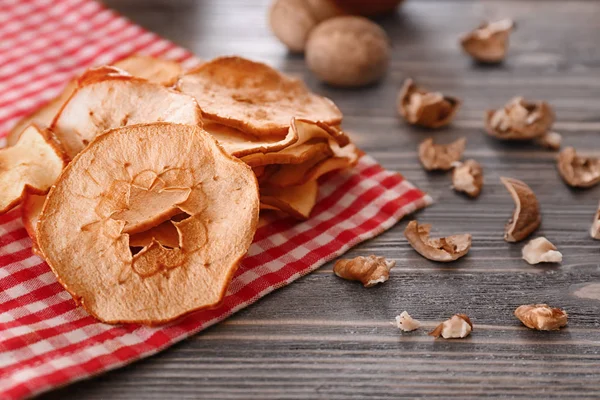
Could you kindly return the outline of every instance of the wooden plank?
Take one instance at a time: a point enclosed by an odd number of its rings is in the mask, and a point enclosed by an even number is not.
[[[599,242],[590,239],[587,232],[600,197],[600,187],[581,192],[567,188],[556,174],[555,154],[530,144],[503,144],[484,135],[482,125],[484,110],[499,107],[515,94],[548,101],[557,111],[556,130],[564,134],[564,143],[600,155],[600,56],[598,23],[600,4],[592,1],[534,1],[408,0],[399,13],[379,20],[392,38],[393,53],[390,71],[381,84],[356,90],[335,89],[318,83],[305,67],[302,57],[288,55],[267,29],[265,17],[268,0],[173,1],[107,0],[107,4],[147,27],[207,58],[223,54],[239,54],[266,62],[305,79],[312,89],[332,98],[345,114],[344,126],[359,145],[387,168],[400,172],[434,197],[437,204],[415,215],[421,221],[431,222],[439,235],[462,232],[473,233],[473,248],[467,257],[451,264],[437,264],[424,259],[412,250],[402,235],[406,220],[388,232],[348,252],[348,257],[375,253],[398,261],[387,284],[369,289],[333,276],[331,264],[264,298],[228,320],[156,356],[92,380],[50,393],[43,398],[114,399],[310,399],[480,398],[597,398],[600,393],[600,285]],[[503,227],[514,207],[508,193],[500,183],[499,176],[511,176],[528,182],[540,199],[544,222],[536,235],[546,235],[565,255],[562,266],[530,266],[520,259],[522,244],[508,244],[502,240]],[[419,165],[415,151],[419,142],[430,135],[440,142],[467,137],[466,157],[476,158],[484,166],[485,186],[481,197],[473,201],[451,191],[449,174],[427,174]],[[462,97],[464,103],[452,127],[434,132],[407,127],[396,115],[395,100],[403,78],[410,76],[424,85]],[[518,23],[507,62],[499,67],[478,67],[457,49],[457,36],[487,18],[514,17]],[[569,328],[558,332],[536,332],[526,329],[511,314],[519,304],[545,301],[569,311]],[[459,341],[433,340],[426,332],[455,312],[466,312],[476,325],[472,337]],[[390,322],[404,309],[425,323],[425,329],[402,335]]]

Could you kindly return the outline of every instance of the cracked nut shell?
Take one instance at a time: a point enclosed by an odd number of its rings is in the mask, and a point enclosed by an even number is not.
[[[568,316],[566,312],[558,308],[553,308],[545,304],[533,304],[531,305],[521,305],[515,310],[514,315],[526,326],[531,329],[545,331],[558,330],[567,325],[567,320]]]
[[[409,124],[422,126],[428,128],[439,128],[448,125],[454,117],[461,103],[459,99],[454,97],[446,96],[439,92],[431,92],[415,84],[412,79],[408,78],[405,81],[399,93],[397,103],[398,112]]]
[[[551,107],[547,103],[542,101],[532,102],[526,100],[522,97],[515,97],[508,102],[503,108],[496,110],[487,110],[485,117],[485,125],[487,133],[496,138],[503,140],[529,140],[541,137],[547,134],[550,130],[554,122],[554,113]]]
[[[354,280],[362,282],[365,287],[371,287],[379,283],[383,283],[389,279],[389,272],[395,265],[395,261],[386,260],[384,257],[379,257],[372,255],[367,257],[359,256],[353,259],[341,259],[336,262],[334,266],[333,271],[338,277],[349,280]]]
[[[513,178],[501,177],[500,179],[509,192],[515,204],[515,208],[512,216],[506,225],[504,237],[505,241],[510,242],[517,242],[525,239],[534,231],[538,228],[541,223],[541,219],[539,203],[533,191],[528,185],[521,181]]]
[[[432,261],[447,262],[453,261],[467,254],[471,246],[472,239],[470,234],[461,234],[438,238],[429,238],[431,224],[418,224],[417,220],[412,220],[406,227],[404,234],[411,246],[420,254],[424,257]]]
[[[557,161],[557,168],[562,178],[569,186],[579,188],[589,188],[594,186],[600,182],[600,159],[591,157],[578,156],[574,147],[567,147],[559,153]]]
[[[445,171],[450,170],[453,166],[453,164],[460,160],[464,151],[466,144],[466,138],[461,138],[449,144],[436,144],[433,142],[433,138],[428,138],[419,144],[418,153],[419,159],[424,168],[428,171],[437,170],[441,170]]]

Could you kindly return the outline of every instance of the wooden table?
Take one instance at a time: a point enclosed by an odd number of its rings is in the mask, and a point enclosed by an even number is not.
[[[473,233],[473,246],[468,256],[458,262],[440,265],[426,260],[410,248],[402,233],[406,220],[381,236],[350,251],[347,256],[378,254],[397,260],[389,282],[371,289],[333,277],[331,264],[270,295],[230,319],[151,358],[85,382],[78,383],[45,396],[50,399],[252,399],[317,398],[321,399],[427,397],[585,398],[600,397],[600,242],[590,239],[588,232],[600,195],[600,186],[586,191],[571,190],[559,179],[554,162],[556,154],[529,144],[509,144],[495,141],[482,132],[484,109],[500,107],[515,94],[548,101],[557,110],[556,130],[564,135],[564,145],[600,153],[600,3],[589,1],[496,1],[408,0],[397,14],[379,20],[394,42],[390,73],[379,85],[357,90],[334,89],[320,84],[307,70],[301,56],[291,56],[266,28],[266,0],[109,0],[107,4],[146,27],[207,58],[225,54],[237,54],[267,62],[291,74],[302,76],[314,90],[334,99],[344,113],[344,125],[358,145],[391,170],[398,171],[434,197],[436,204],[415,216],[421,221],[432,223],[436,234]],[[561,266],[530,266],[520,259],[522,244],[508,244],[502,239],[503,228],[514,207],[508,193],[500,183],[499,176],[515,177],[528,183],[539,197],[544,221],[536,236],[547,236],[565,256]],[[485,188],[479,199],[472,201],[450,190],[450,174],[427,174],[415,156],[418,142],[431,135],[441,142],[467,137],[466,157],[481,161],[485,174]],[[413,129],[398,119],[395,108],[397,90],[407,76],[426,86],[460,97],[464,103],[452,127],[435,132]],[[505,64],[498,67],[474,66],[457,46],[457,36],[485,18],[513,17],[518,23]],[[518,305],[544,301],[569,311],[569,328],[556,332],[536,332],[524,328],[512,313]],[[428,329],[458,311],[470,315],[476,327],[470,338],[455,341],[435,340],[427,334]],[[405,335],[389,323],[404,309],[425,323],[426,328]]]

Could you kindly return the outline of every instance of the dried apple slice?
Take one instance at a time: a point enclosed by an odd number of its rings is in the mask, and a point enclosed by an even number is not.
[[[256,136],[248,134],[231,127],[210,121],[204,120],[204,129],[211,134],[224,149],[228,153],[238,158],[255,154],[261,154],[275,152],[285,149],[297,142],[298,138],[297,130],[289,128],[287,136]]]
[[[38,195],[30,193],[26,191],[25,195],[21,204],[21,213],[23,224],[28,234],[32,241],[32,249],[34,253],[39,254],[39,251],[37,243],[36,226],[47,196],[45,195]]]
[[[241,158],[244,162],[253,167],[272,164],[300,164],[314,157],[318,154],[326,154],[332,156],[334,151],[330,147],[339,143],[340,137],[338,133],[316,122],[302,119],[292,118],[289,128],[296,135],[297,139],[295,143],[279,151],[266,154],[259,153],[251,154]],[[342,140],[345,145],[348,142]]]
[[[300,185],[312,180],[316,180],[320,177],[331,171],[349,168],[356,165],[360,156],[357,148],[352,144],[346,146],[342,148],[330,143],[333,153],[333,157],[323,153],[320,153],[300,164],[291,164],[276,166],[276,170],[272,172],[263,180],[272,186],[283,188]]]
[[[64,146],[68,156],[73,157],[99,134],[109,129],[138,124],[156,122],[169,122],[193,125],[201,125],[201,115],[196,103],[191,97],[166,88],[161,85],[128,75],[117,69],[108,66],[89,70],[78,80],[78,87],[53,121],[51,128]]]
[[[284,190],[278,188],[266,186],[260,188],[260,200],[262,208],[271,209],[275,208],[299,219],[308,219],[312,210],[316,203],[318,192],[318,185],[316,181],[310,181],[302,185],[289,187]]]
[[[49,131],[39,129],[36,125],[30,125],[21,135],[17,143],[13,146],[0,150],[0,214],[5,213],[20,203],[27,192],[34,194],[46,194],[67,163],[67,159]]]
[[[177,81],[178,77],[182,74],[183,70],[180,64],[175,61],[162,59],[156,57],[140,55],[133,55],[112,64],[112,65],[125,71],[134,76],[145,79],[151,82],[166,86],[173,86]]]
[[[252,170],[242,162],[226,154],[210,135],[197,126],[166,123],[154,123],[114,129],[99,137],[81,152],[66,168],[48,195],[37,228],[40,249],[61,283],[90,314],[107,323],[128,322],[150,324],[164,323],[194,310],[215,306],[220,302],[239,263],[251,244],[258,220],[259,208],[258,186]],[[190,216],[174,223],[180,237],[177,248],[168,248],[155,240],[133,256],[130,247],[130,235],[124,231],[141,213],[158,225],[164,214],[171,206]],[[175,197],[170,193],[171,205],[161,195],[168,191],[179,192]],[[147,188],[148,194],[132,196],[132,192]],[[154,210],[160,219],[148,213],[148,209]]]
[[[237,57],[221,57],[208,62],[182,76],[177,85],[178,90],[196,97],[204,117],[255,135],[286,135],[292,117],[307,118],[332,126],[340,124],[342,117],[340,110],[328,99],[310,92],[303,82],[286,76],[264,64]]]

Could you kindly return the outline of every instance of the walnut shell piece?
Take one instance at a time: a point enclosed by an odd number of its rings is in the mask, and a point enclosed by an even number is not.
[[[515,208],[512,216],[506,225],[505,230],[504,239],[508,242],[517,242],[526,238],[534,231],[538,228],[541,223],[541,219],[539,203],[533,191],[528,185],[521,181],[513,178],[501,177],[500,179],[509,192],[515,204]]]
[[[398,112],[409,124],[422,126],[428,128],[439,128],[448,125],[454,117],[461,103],[459,99],[454,97],[446,96],[439,92],[431,92],[415,84],[411,78],[405,80],[399,93],[397,103]]]
[[[513,21],[509,19],[505,19],[493,22],[486,22],[482,24],[474,30],[464,35],[460,38],[460,43],[464,51],[477,61],[484,63],[497,63],[502,62],[505,57],[508,47],[509,37],[515,25]]]
[[[548,149],[556,151],[560,149],[562,141],[562,135],[556,132],[549,132],[544,135],[536,139],[536,142],[541,146]]]
[[[395,321],[396,319],[396,325],[400,330],[404,332],[408,332],[413,331],[417,329],[421,326],[421,322],[413,318],[409,315],[407,311],[403,311],[400,315],[396,316]]]
[[[600,239],[600,203],[594,217],[594,220],[590,229],[590,236],[595,239]]]
[[[569,186],[579,188],[589,188],[594,186],[600,182],[600,159],[589,157],[578,156],[574,147],[567,147],[559,153],[557,161],[557,166],[559,173],[563,179]]]
[[[363,17],[351,16],[340,16],[323,21],[311,32],[306,45],[306,62],[308,67],[320,80],[334,86],[345,87],[355,87],[367,85],[378,81],[385,73],[388,67],[390,57],[389,38],[383,29],[375,23]]]
[[[567,314],[564,310],[557,308],[553,308],[545,304],[534,304],[530,305],[521,305],[515,310],[514,315],[526,326],[531,329],[544,331],[557,330],[567,325]]]
[[[540,237],[530,241],[527,245],[523,247],[522,252],[523,259],[529,264],[548,263],[558,263],[562,262],[562,255],[553,244],[544,237]]]
[[[433,138],[428,138],[419,144],[418,153],[420,161],[425,169],[429,171],[436,170],[441,170],[445,171],[450,170],[453,166],[453,164],[461,159],[466,145],[466,138],[461,138],[449,144],[436,144],[433,142]]]
[[[552,109],[546,102],[540,101],[533,102],[525,100],[523,97],[515,97],[508,102],[503,108],[496,110],[487,110],[485,117],[485,126],[488,134],[498,139],[505,140],[529,140],[541,137],[547,134],[550,130],[554,122],[554,113]]]
[[[419,224],[416,220],[412,220],[406,227],[404,234],[411,246],[420,254],[424,257],[432,261],[445,262],[453,261],[467,254],[471,246],[472,239],[470,234],[461,234],[438,238],[429,238],[431,224]]]
[[[456,314],[450,318],[437,326],[434,330],[428,334],[437,338],[442,337],[445,339],[464,338],[468,336],[473,330],[473,325],[471,321],[467,315],[463,314]]]
[[[334,266],[333,271],[338,277],[348,280],[354,280],[362,282],[365,287],[371,287],[379,283],[383,283],[389,279],[389,272],[396,264],[395,260],[387,260],[383,257],[379,257],[372,255],[367,257],[359,256],[353,259],[341,259],[337,261]]]
[[[458,162],[454,163],[454,167],[452,177],[452,181],[453,189],[459,192],[462,192],[473,198],[478,197],[483,187],[483,171],[481,166],[476,160],[468,159],[464,163]]]

